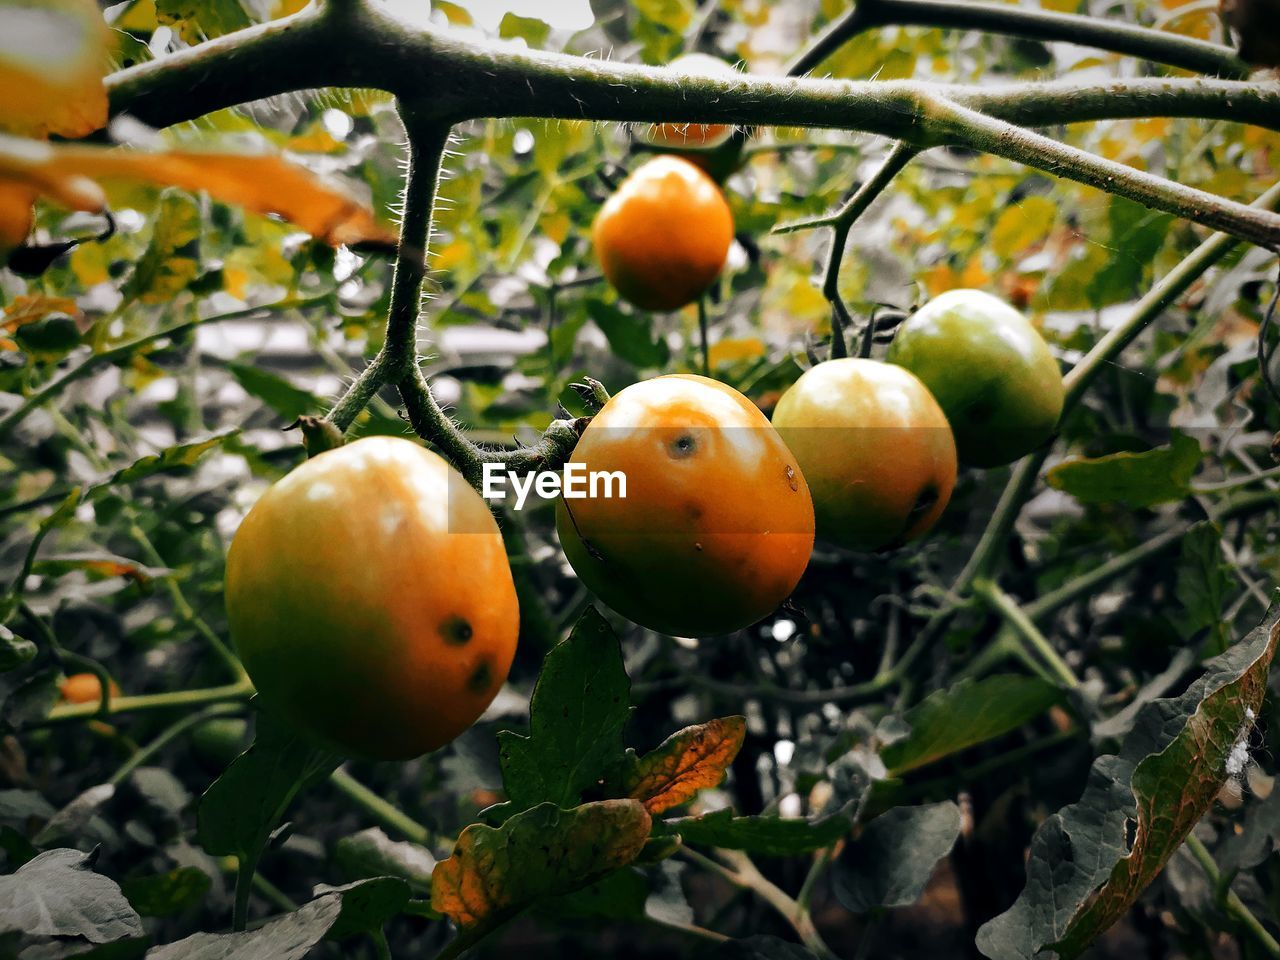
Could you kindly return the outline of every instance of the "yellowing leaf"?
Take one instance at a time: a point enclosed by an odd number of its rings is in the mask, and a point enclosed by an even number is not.
[[[709,365],[713,368],[746,360],[756,359],[766,354],[766,346],[763,341],[758,338],[729,338],[718,341],[710,346],[708,358]]]
[[[1033,196],[1005,209],[997,220],[990,237],[991,244],[995,253],[1004,258],[1010,258],[1043,241],[1048,235],[1056,219],[1058,207],[1049,197]]]
[[[565,810],[546,802],[514,816],[497,828],[477,823],[466,828],[459,837],[452,856],[436,865],[432,875],[432,908],[451,917],[463,931],[490,928],[535,901],[580,889],[635,860],[648,838],[652,821],[642,804],[632,800],[604,800]]]
[[[0,32],[0,129],[26,135],[80,137],[106,125],[108,105],[102,81],[107,71],[110,34],[95,0],[0,0],[0,20],[5,26]]]
[[[61,313],[76,317],[80,312],[74,299],[33,294],[16,297],[5,309],[3,319],[0,319],[0,329],[11,333],[23,325],[37,321],[52,313]]]
[[[37,192],[75,210],[102,211],[106,200],[96,180],[141,181],[177,187],[194,192],[205,191],[217,199],[261,213],[276,214],[330,244],[394,244],[395,234],[378,223],[372,211],[350,195],[341,185],[327,181],[279,156],[184,152],[142,153],[78,145],[54,145],[0,135],[0,193],[6,187]]]
[[[638,760],[625,778],[624,788],[628,796],[641,801],[650,815],[656,815],[686,802],[703,789],[715,787],[723,780],[726,771],[741,748],[745,734],[745,717],[734,716],[688,727],[670,736],[656,749]]]

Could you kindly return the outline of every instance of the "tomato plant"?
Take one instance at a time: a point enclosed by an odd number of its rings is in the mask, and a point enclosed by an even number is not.
[[[587,957],[805,960],[864,957],[1280,957],[1272,663],[1280,630],[1278,291],[1280,127],[1272,1],[1078,0],[601,0],[530,4],[473,0],[0,0],[0,956],[20,958]]]

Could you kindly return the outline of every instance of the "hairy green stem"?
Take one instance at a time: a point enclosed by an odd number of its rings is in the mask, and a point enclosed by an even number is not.
[[[166,126],[251,100],[318,87],[373,87],[428,104],[437,117],[454,121],[483,116],[529,117],[636,122],[683,122],[859,129],[899,139],[920,127],[915,104],[923,97],[938,96],[1012,122],[1034,126],[1140,116],[1196,116],[1280,127],[1280,89],[1241,81],[1177,78],[968,86],[907,81],[841,81],[748,75],[690,78],[659,67],[519,48],[506,43],[401,22],[370,3],[339,11],[315,9],[243,30],[116,73],[106,80],[113,114],[129,113],[154,126]]]

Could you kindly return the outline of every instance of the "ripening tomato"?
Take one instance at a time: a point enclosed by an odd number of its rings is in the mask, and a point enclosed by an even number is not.
[[[1041,335],[1021,313],[997,298],[979,290],[957,289],[936,296],[901,325],[887,354],[887,360],[911,371],[926,384],[945,412],[955,435],[960,460],[975,466],[988,467],[1010,463],[1043,444],[1054,433],[1064,404],[1064,388],[1059,366]]]
[[[102,698],[101,682],[96,674],[86,672],[69,675],[60,686],[60,701],[69,704],[100,703]],[[108,700],[121,696],[121,690],[114,681],[110,681],[108,687]]]
[[[676,156],[660,156],[646,162],[627,178],[599,211],[593,226],[593,244],[605,276],[621,296],[637,306],[648,310],[670,310],[685,306],[702,294],[721,272],[733,238],[733,216],[718,186],[698,166]]]
[[[587,474],[606,471],[625,476],[626,498],[604,496],[603,482],[593,498],[561,498],[557,508],[557,530],[566,555],[579,577],[604,603],[638,624],[674,636],[713,636],[745,627],[768,615],[791,593],[808,563],[814,535],[812,503],[806,482],[795,460],[762,413],[742,394],[711,379],[677,374],[633,384],[612,397],[585,430],[570,460],[584,464]]]
[[[641,139],[650,145],[666,149],[685,150],[704,150],[713,148],[726,142],[732,134],[734,126],[723,124],[678,123],[658,123],[642,128],[640,132]],[[668,65],[668,69],[683,74],[694,76],[730,76],[736,74],[736,70],[728,63],[716,57],[700,53],[693,53],[678,57]]]
[[[234,538],[227,560],[226,601],[232,639],[264,701],[308,734],[347,753],[379,759],[411,758],[451,741],[475,721],[493,699],[507,676],[517,641],[519,618],[515,589],[501,535],[486,504],[441,457],[403,438],[370,437],[321,453],[302,464],[268,490],[249,512]]]
[[[925,385],[905,369],[869,359],[847,358],[821,363],[809,370],[779,399],[772,422],[797,458],[813,493],[818,536],[851,549],[872,550],[900,545],[927,532],[942,514],[955,484],[957,469],[956,447],[946,417]]]

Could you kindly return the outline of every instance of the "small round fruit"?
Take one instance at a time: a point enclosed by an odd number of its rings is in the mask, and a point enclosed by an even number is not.
[[[955,435],[960,460],[973,466],[988,467],[1010,463],[1040,446],[1054,433],[1064,404],[1064,388],[1059,366],[1041,335],[1021,313],[998,298],[978,290],[957,288],[932,299],[903,323],[887,353],[887,360],[911,371],[927,385],[945,412]]]
[[[215,717],[195,727],[191,734],[191,746],[196,757],[208,768],[220,772],[249,747],[251,743],[247,720],[236,717]]]
[[[86,671],[68,676],[60,685],[60,701],[69,704],[100,703],[102,699],[102,690],[101,683],[97,675]],[[108,700],[121,696],[120,688],[112,680],[108,686]]]
[[[696,165],[675,156],[659,156],[640,166],[622,183],[600,210],[593,225],[593,244],[605,276],[623,298],[646,310],[671,310],[690,304],[709,287],[721,272],[733,238],[733,216],[718,186]]]
[[[641,138],[650,145],[661,148],[681,150],[704,150],[713,148],[726,142],[732,134],[734,126],[722,124],[675,123],[657,123],[641,129]],[[728,63],[716,57],[699,53],[680,56],[667,65],[672,71],[691,76],[728,76],[736,74],[736,70]]]
[[[377,759],[408,759],[447,744],[473,723],[493,699],[507,676],[517,641],[519,618],[515,589],[501,535],[486,504],[442,458],[403,438],[371,437],[314,456],[270,488],[252,508],[236,534],[227,558],[226,599],[231,635],[262,700],[305,733],[344,752]]]
[[[900,545],[927,532],[942,514],[956,482],[957,464],[955,445],[946,417],[925,385],[905,369],[869,359],[845,358],[822,363],[808,370],[781,398],[773,414],[773,423],[796,457],[813,493],[818,536],[839,545],[858,550],[874,550]]]
[[[599,470],[624,474],[627,497],[561,498],[557,508],[557,530],[567,558],[583,582],[608,606],[638,624],[672,636],[714,636],[746,627],[768,615],[791,593],[807,565],[813,542],[813,508],[808,488],[795,459],[764,416],[743,394],[705,377],[676,375],[635,383],[612,397],[586,428],[570,461],[584,464],[588,476]]]

